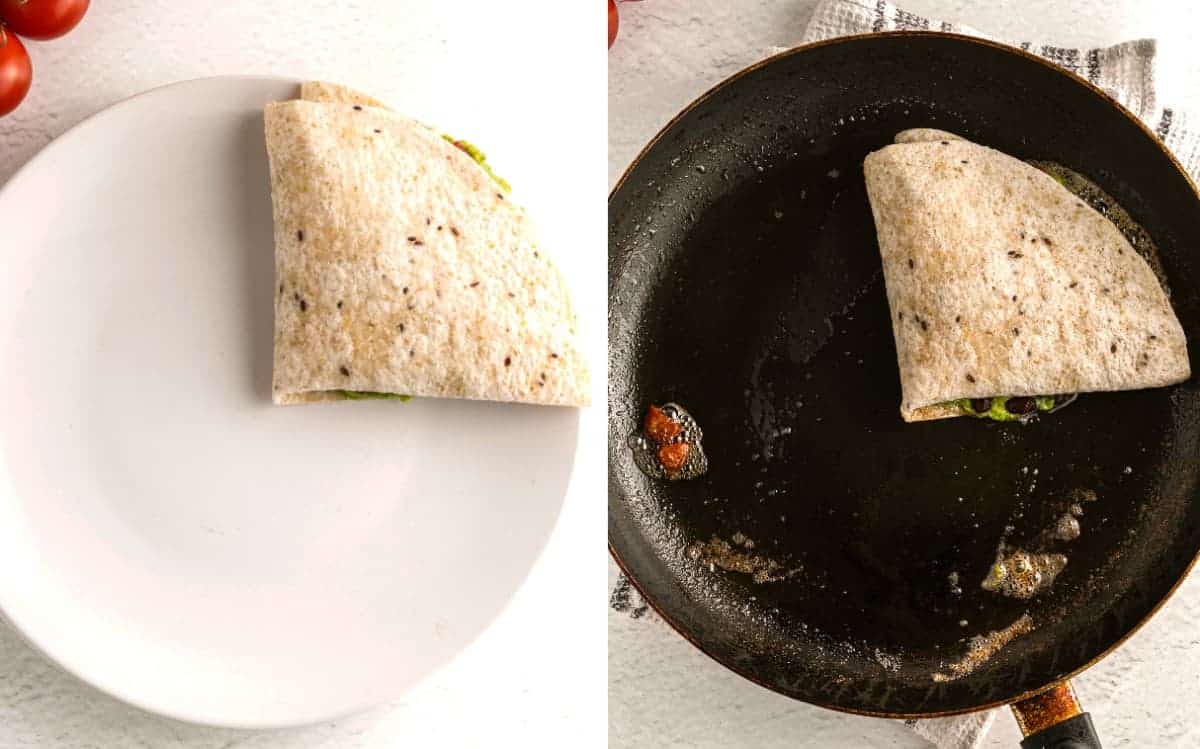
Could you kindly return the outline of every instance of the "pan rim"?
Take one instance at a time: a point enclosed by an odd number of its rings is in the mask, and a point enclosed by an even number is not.
[[[1038,63],[1050,71],[1078,84],[1135,125],[1162,153],[1190,189],[1194,198],[1200,205],[1200,189],[1165,143],[1140,119],[1104,90],[1081,76],[1019,47],[963,33],[919,30],[904,30],[853,34],[801,44],[764,58],[717,82],[691,101],[662,127],[638,153],[621,174],[609,193],[609,205],[642,161],[677,124],[703,103],[744,77],[781,60],[827,46],[850,44],[882,38],[945,38],[992,49]],[[1142,618],[1120,637],[1082,665],[1037,687],[1025,691],[1010,699],[992,701],[968,707],[926,712],[894,712],[859,709],[796,696],[758,678],[748,671],[715,655],[662,609],[646,592],[620,555],[610,537],[608,544],[609,553],[621,572],[644,600],[667,625],[699,651],[723,667],[758,686],[797,701],[846,714],[895,719],[924,719],[967,714],[1016,704],[1076,677],[1113,653],[1150,621],[1172,597],[1200,560],[1200,548],[1167,591]],[[614,479],[610,463],[609,478]]]

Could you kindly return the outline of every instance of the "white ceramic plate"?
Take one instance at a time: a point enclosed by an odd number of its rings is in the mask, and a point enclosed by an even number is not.
[[[395,696],[460,650],[492,621],[529,571],[557,517],[574,462],[579,416],[576,410],[434,400],[349,402],[285,408],[270,405],[273,267],[272,220],[261,110],[264,102],[295,97],[296,83],[277,79],[221,78],[172,85],[129,99],[88,120],[46,148],[0,191],[0,361],[0,609],[32,643],[83,680],[143,708],[197,722],[256,727],[303,723],[334,717]]]

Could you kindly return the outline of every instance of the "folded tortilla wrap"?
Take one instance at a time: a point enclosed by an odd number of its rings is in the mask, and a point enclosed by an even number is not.
[[[877,231],[898,358],[902,392],[901,415],[907,422],[963,415],[958,399],[1030,396],[1157,387],[1181,382],[1191,375],[1183,330],[1155,273],[1116,226],[1045,173],[1021,160],[939,130],[900,132],[895,143],[867,156],[864,165],[866,185]]]
[[[339,86],[313,82],[302,87],[303,100],[268,104],[264,113],[274,209],[276,266],[273,400],[282,404],[347,398],[380,393],[478,399],[552,405],[586,405],[589,399],[589,378],[565,281],[536,240],[530,221],[475,159],[431,128],[378,106],[379,102]]]

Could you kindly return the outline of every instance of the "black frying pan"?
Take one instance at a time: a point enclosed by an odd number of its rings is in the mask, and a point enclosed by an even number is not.
[[[610,199],[610,417],[609,540],[613,556],[664,619],[715,660],[765,687],[807,702],[848,712],[894,717],[948,715],[1014,702],[1029,746],[1099,746],[1063,682],[1114,649],[1162,604],[1191,566],[1200,548],[1200,390],[1195,379],[1175,388],[1083,396],[1072,406],[1028,426],[957,419],[906,425],[900,418],[897,365],[873,224],[862,180],[861,160],[905,128],[928,126],[950,130],[1019,157],[1057,161],[1091,178],[1118,200],[1157,242],[1195,363],[1200,362],[1200,200],[1188,179],[1154,134],[1087,82],[1019,50],[962,36],[907,32],[845,38],[798,48],[755,66],[714,88],[669,124],[633,163]],[[1062,546],[1070,561],[1050,591],[1028,601],[1003,598],[979,588],[1001,540],[1030,545],[1062,514],[1074,490],[1094,490],[1099,498],[1085,507],[1081,537]],[[702,425],[711,468],[700,480],[670,483],[648,479],[635,467],[627,441],[650,403],[683,403]],[[786,581],[764,583],[690,559],[688,545],[737,533],[754,540],[756,553],[802,571]],[[931,678],[967,652],[969,636],[1001,630],[1027,613],[1035,626],[968,673],[942,682]]]

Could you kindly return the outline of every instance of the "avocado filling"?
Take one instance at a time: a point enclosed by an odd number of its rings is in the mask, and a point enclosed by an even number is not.
[[[390,399],[405,402],[411,399],[411,396],[399,394],[378,392],[342,390],[338,391],[348,400]]]
[[[951,402],[965,414],[978,418],[985,418],[1000,422],[1021,421],[1038,412],[1047,412],[1053,410],[1056,404],[1056,396],[1019,396],[1017,397],[1003,397],[968,399],[961,399]]]
[[[479,148],[467,141],[454,138],[448,135],[443,134],[442,138],[467,154],[506,192],[510,192],[511,188],[508,182],[496,174],[487,162],[486,156]]]

